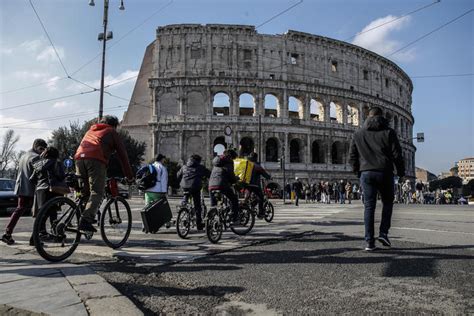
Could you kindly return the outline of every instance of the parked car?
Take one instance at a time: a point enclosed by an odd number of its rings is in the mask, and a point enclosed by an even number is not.
[[[0,215],[7,215],[13,213],[17,205],[17,196],[14,194],[15,180],[8,179],[4,178],[0,178]]]

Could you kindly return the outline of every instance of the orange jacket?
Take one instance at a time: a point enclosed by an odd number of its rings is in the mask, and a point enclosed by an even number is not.
[[[92,159],[98,160],[107,165],[108,165],[111,154],[116,151],[123,171],[127,178],[133,178],[133,174],[124,145],[115,129],[111,125],[99,123],[91,126],[83,138],[78,149],[77,150],[74,157],[75,160]]]

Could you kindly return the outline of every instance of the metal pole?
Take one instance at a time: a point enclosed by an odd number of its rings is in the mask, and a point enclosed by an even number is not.
[[[106,43],[107,39],[107,30],[108,14],[108,10],[109,0],[104,0],[104,4],[103,25],[103,42],[102,59],[101,80],[100,92],[99,111],[99,121],[100,121],[103,115],[103,106],[104,88],[104,84],[105,62]]]
[[[286,202],[286,182],[285,165],[285,156],[283,155],[281,159],[282,159],[283,176],[283,199],[284,205]]]
[[[262,160],[262,155],[261,144],[262,146],[261,137],[262,132],[261,123],[261,114],[259,114],[258,117],[258,161],[261,162]]]

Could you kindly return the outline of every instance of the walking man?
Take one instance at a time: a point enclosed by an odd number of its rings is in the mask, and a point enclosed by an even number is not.
[[[27,209],[31,209],[33,203],[33,199],[35,191],[35,186],[30,182],[30,178],[33,172],[33,163],[39,159],[39,155],[46,149],[47,143],[42,139],[35,139],[33,143],[32,149],[31,149],[21,156],[19,163],[19,169],[14,191],[18,198],[18,202],[17,207],[11,216],[8,224],[7,224],[5,233],[2,237],[1,240],[10,246],[15,242],[12,236],[13,231],[19,219]]]
[[[301,196],[303,189],[303,185],[298,177],[296,177],[295,180],[296,180],[293,184],[293,190],[295,193],[295,206],[298,206],[299,204],[299,200],[301,197]]]
[[[377,199],[377,192],[380,192],[383,205],[381,221],[378,240],[385,246],[390,247],[391,245],[388,235],[391,223],[394,195],[394,178],[393,167],[395,164],[397,174],[401,179],[405,174],[405,168],[400,145],[395,131],[389,127],[388,121],[382,116],[382,110],[377,107],[373,107],[369,112],[369,116],[366,120],[364,126],[354,133],[350,149],[350,162],[354,171],[360,175],[360,183],[363,190],[365,211],[364,215],[365,227],[365,240],[367,244],[365,250],[370,251],[375,250],[374,225],[374,216]]]

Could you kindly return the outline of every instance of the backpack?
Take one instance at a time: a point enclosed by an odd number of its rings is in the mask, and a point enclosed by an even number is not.
[[[156,185],[157,179],[157,172],[155,167],[151,164],[150,164],[145,167],[142,168],[139,173],[141,173],[141,177],[137,180],[138,189],[142,191],[143,191],[152,187]]]
[[[248,184],[250,183],[252,175],[252,172],[254,168],[254,163],[246,159],[238,158],[234,160],[234,171],[235,175],[239,178],[241,182]]]

